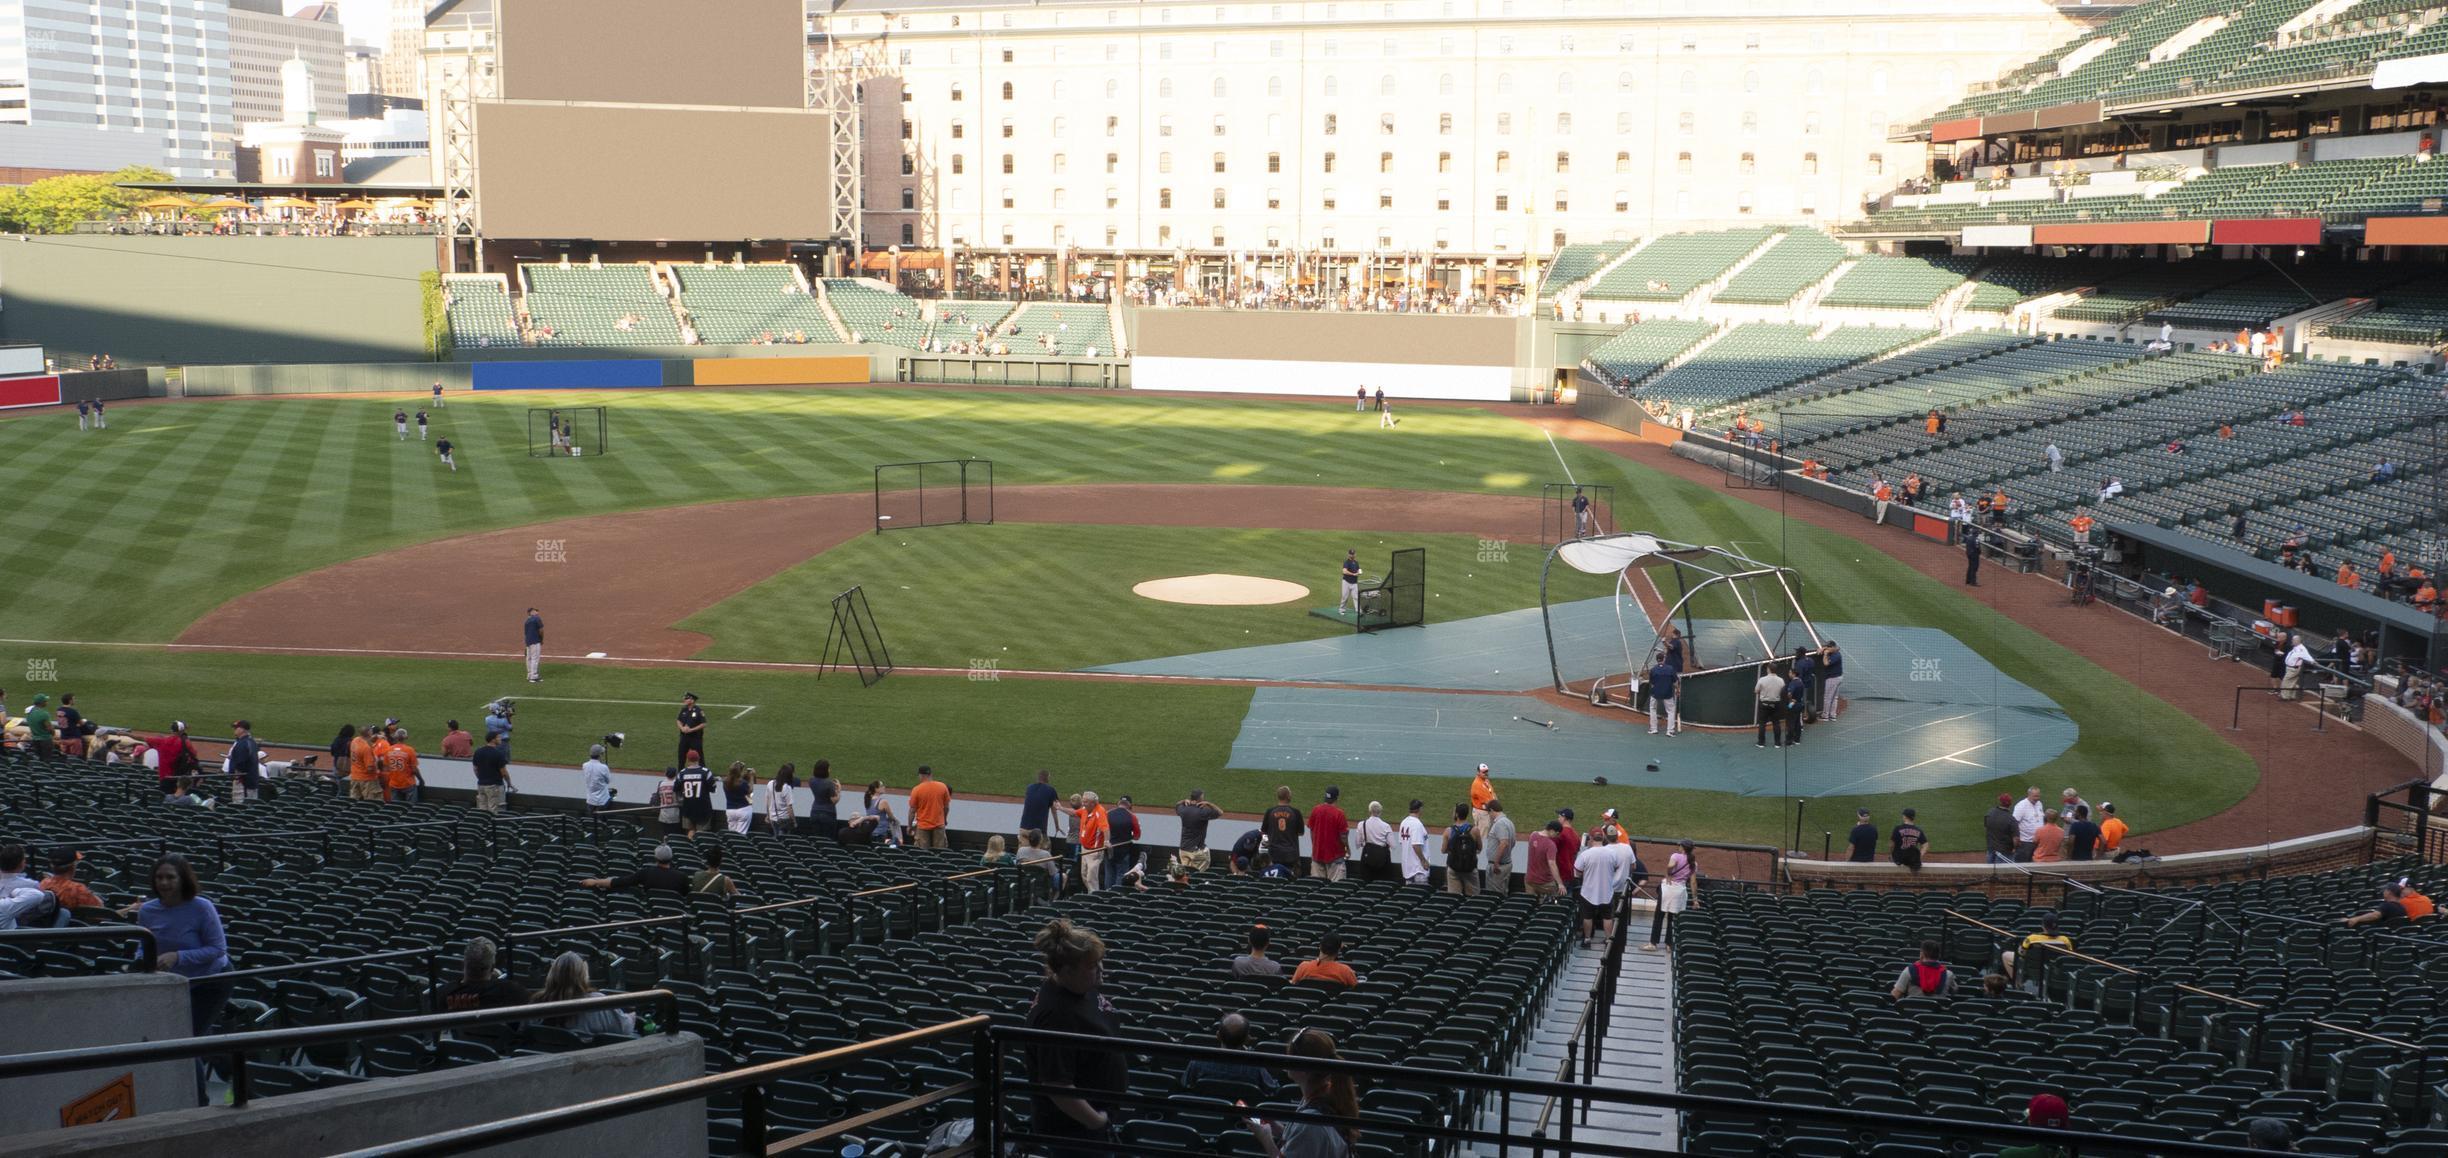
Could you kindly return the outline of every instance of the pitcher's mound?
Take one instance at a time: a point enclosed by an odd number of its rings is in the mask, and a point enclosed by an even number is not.
[[[1251,576],[1224,574],[1205,574],[1146,581],[1133,586],[1134,594],[1161,601],[1185,604],[1240,606],[1279,604],[1302,600],[1310,594],[1307,587],[1292,582]]]

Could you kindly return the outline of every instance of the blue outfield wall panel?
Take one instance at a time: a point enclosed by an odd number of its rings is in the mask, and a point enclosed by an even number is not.
[[[507,361],[476,362],[470,366],[473,390],[655,388],[664,386],[664,363],[660,360],[640,359],[633,360]]]

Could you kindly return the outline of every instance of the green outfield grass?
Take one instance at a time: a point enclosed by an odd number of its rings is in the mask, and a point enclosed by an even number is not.
[[[800,660],[820,654],[830,622],[826,600],[852,585],[864,586],[896,661],[918,666],[964,667],[981,660],[1009,669],[1064,670],[1186,653],[1350,634],[1350,627],[1306,614],[1310,608],[1333,606],[1344,549],[1358,549],[1369,568],[1382,568],[1394,547],[1426,546],[1431,560],[1429,614],[1436,620],[1458,619],[1537,605],[1537,570],[1519,560],[1504,565],[1473,565],[1479,540],[1469,536],[1125,526],[997,524],[939,528],[856,538],[681,623],[715,639],[702,658]],[[1302,583],[1312,594],[1294,603],[1260,606],[1194,606],[1157,601],[1132,593],[1145,580],[1208,573],[1242,574]]]
[[[313,567],[434,537],[618,509],[867,487],[873,462],[972,455],[997,459],[999,483],[1222,481],[1533,493],[1560,473],[1616,487],[1618,525],[1788,562],[1803,572],[1806,607],[1819,620],[1937,626],[2065,707],[2083,729],[2076,747],[2025,779],[1922,794],[1813,801],[1808,828],[1842,827],[1858,801],[1882,818],[1914,804],[1942,850],[1977,847],[1979,813],[2000,789],[2073,784],[2147,832],[2217,813],[2251,789],[2256,771],[2242,752],[2156,698],[1864,544],[1569,442],[1558,452],[1531,426],[1471,409],[1415,409],[1396,433],[1336,405],[879,388],[875,390],[552,394],[551,403],[613,405],[615,454],[592,462],[524,457],[525,396],[456,396],[436,426],[462,447],[462,472],[441,473],[427,447],[397,445],[389,426],[392,399],[285,399],[120,407],[108,434],[79,435],[59,414],[0,419],[0,482],[15,499],[15,550],[0,556],[0,589],[11,593],[1,637],[42,640],[165,640],[226,599]],[[518,757],[567,763],[606,729],[639,735],[623,765],[655,769],[668,761],[669,703],[687,686],[713,701],[760,705],[742,721],[716,720],[716,754],[771,767],[827,755],[855,779],[936,763],[969,791],[1016,792],[1036,766],[1054,767],[1064,784],[1163,799],[1199,783],[1237,811],[1257,808],[1278,781],[1310,798],[1332,778],[1357,798],[1437,800],[1460,790],[1454,776],[1285,776],[1224,768],[1249,696],[1244,688],[895,677],[872,689],[795,673],[554,667],[546,687],[555,698],[654,701],[650,706],[529,701]],[[1126,595],[1132,578],[1222,570],[1288,577],[1320,591],[1350,535],[1001,526],[939,530],[856,541],[707,612],[688,626],[716,635],[715,654],[742,654],[824,626],[818,593],[848,577],[871,586],[904,661],[964,666],[1024,624],[1035,666],[1060,667],[1229,646],[1333,633],[1293,609],[1175,609]],[[101,721],[154,730],[181,716],[208,733],[243,713],[277,739],[321,742],[344,720],[399,714],[430,744],[448,715],[470,720],[487,697],[528,690],[511,664],[240,655],[0,643],[0,683],[25,701],[27,661],[56,660],[59,684]],[[1626,807],[1641,831],[1767,842],[1791,835],[1790,805],[1780,799],[1524,781],[1513,792],[1516,810],[1536,819],[1560,805]],[[1515,545],[1511,568],[1475,574],[1439,536],[1432,540],[1438,619],[1535,603],[1535,555]],[[903,577],[941,588],[919,614],[890,611]],[[1081,585],[1111,582],[1113,610],[1092,615]]]
[[[27,499],[12,511],[13,539],[27,548],[0,554],[0,584],[21,637],[91,641],[166,640],[227,599],[305,570],[433,538],[605,511],[869,488],[875,463],[973,456],[995,459],[1001,485],[1122,481],[1364,486],[1534,494],[1559,468],[1543,436],[1521,424],[1477,410],[1425,409],[1396,432],[1378,432],[1372,418],[1336,405],[923,389],[459,395],[435,415],[434,433],[456,443],[461,470],[444,470],[428,445],[398,443],[390,421],[397,399],[248,399],[114,408],[109,431],[80,434],[63,414],[0,418],[0,492]],[[612,454],[587,461],[528,459],[525,410],[538,403],[612,406]]]

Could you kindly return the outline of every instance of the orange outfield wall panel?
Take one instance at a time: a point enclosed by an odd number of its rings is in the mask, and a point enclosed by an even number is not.
[[[2366,222],[2365,243],[2369,245],[2394,245],[2437,246],[2448,245],[2448,216],[2372,218]]]
[[[1950,529],[1947,520],[1923,514],[1916,511],[1913,515],[1912,531],[1924,537],[1943,542],[1949,539]]]
[[[870,380],[870,362],[865,356],[834,356],[830,357],[796,357],[700,359],[694,361],[694,384],[698,386],[781,385],[863,383]]]
[[[1683,440],[1685,436],[1684,432],[1675,426],[1650,421],[1642,423],[1639,435],[1642,440],[1663,445],[1673,445]]]
[[[2322,221],[2317,218],[2290,218],[2284,219],[2226,220],[2214,221],[2212,231],[2212,243],[2220,245],[2319,245],[2322,238]]]
[[[1974,117],[1933,123],[1931,130],[1932,143],[1941,143],[1973,138],[1979,135],[1982,123],[1980,118]]]
[[[2145,244],[2207,244],[2210,224],[2200,221],[2166,221],[2089,224],[2041,225],[2034,227],[2032,240],[2034,245]]]

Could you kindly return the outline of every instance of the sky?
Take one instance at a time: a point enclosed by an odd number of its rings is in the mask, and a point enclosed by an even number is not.
[[[388,41],[387,14],[389,0],[339,0],[344,28],[349,42],[386,45]]]

